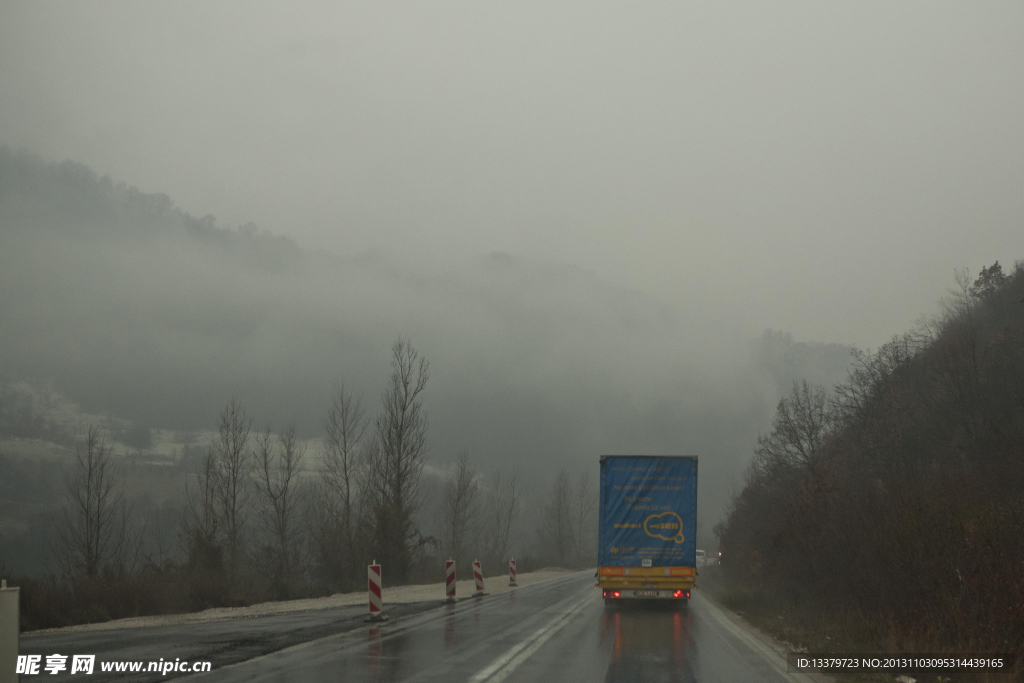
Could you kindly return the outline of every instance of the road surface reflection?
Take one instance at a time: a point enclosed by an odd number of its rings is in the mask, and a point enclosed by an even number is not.
[[[674,603],[648,605],[627,603],[620,606],[606,608],[601,621],[601,645],[606,648],[610,646],[612,656],[605,679],[609,683],[631,681],[663,681],[675,683],[695,681],[696,650],[690,630],[692,617],[686,607],[679,607]]]

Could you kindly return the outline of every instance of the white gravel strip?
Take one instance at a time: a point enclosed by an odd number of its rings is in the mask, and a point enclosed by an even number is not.
[[[357,605],[368,606],[368,593],[364,591],[355,593],[341,593],[326,597],[260,603],[246,607],[214,608],[195,613],[133,617],[104,622],[38,630],[22,634],[26,636],[59,633],[112,630],[209,622],[334,608]],[[445,583],[421,585],[407,585],[382,589],[385,612],[388,604],[397,604],[435,601],[439,603],[445,599]],[[556,568],[546,568],[535,572],[518,574],[517,582],[520,587],[560,577],[575,570]],[[485,578],[485,592],[492,594],[510,590],[507,574]],[[475,591],[474,580],[457,580],[456,593],[458,598],[470,597]]]

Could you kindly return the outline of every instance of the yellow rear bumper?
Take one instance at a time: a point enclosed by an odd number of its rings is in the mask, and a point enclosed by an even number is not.
[[[599,567],[598,574],[599,578],[598,583],[602,589],[641,589],[646,588],[669,589],[691,589],[694,585],[696,571],[694,567]]]

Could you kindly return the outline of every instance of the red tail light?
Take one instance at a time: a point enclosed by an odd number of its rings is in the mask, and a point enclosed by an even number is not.
[[[615,598],[619,598],[620,596],[620,592],[618,591],[614,591],[612,595]]]

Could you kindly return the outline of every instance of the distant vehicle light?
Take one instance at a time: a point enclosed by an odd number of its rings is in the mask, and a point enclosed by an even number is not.
[[[618,591],[614,591],[611,597],[618,598],[620,597],[620,592]]]

